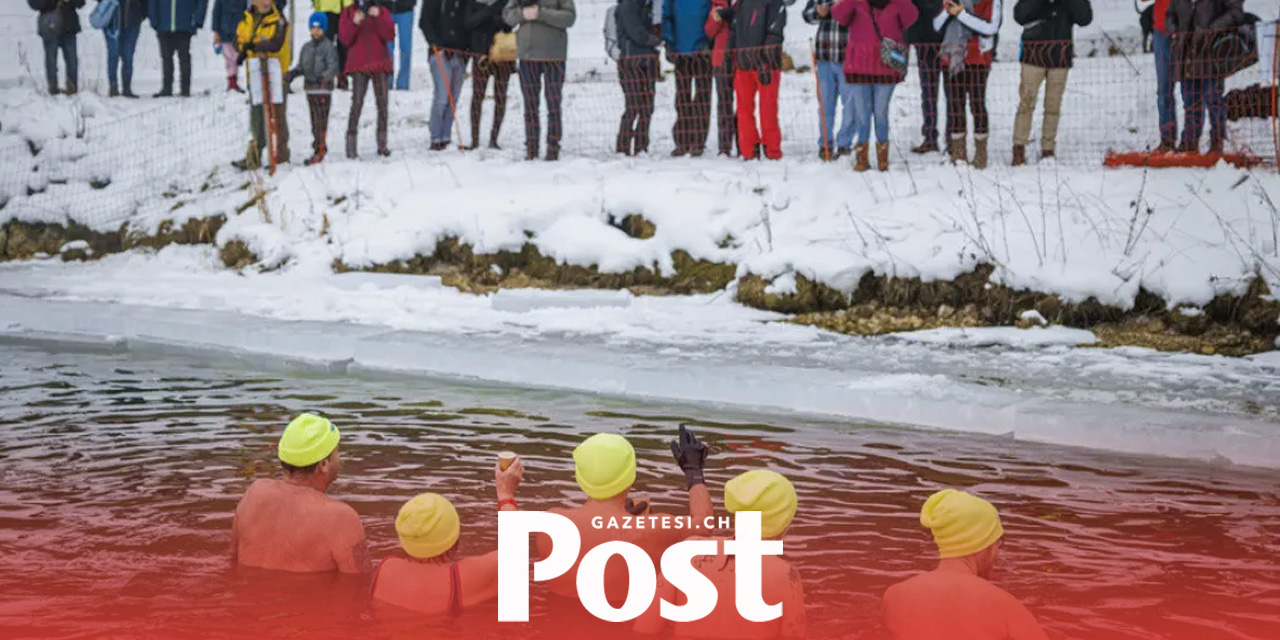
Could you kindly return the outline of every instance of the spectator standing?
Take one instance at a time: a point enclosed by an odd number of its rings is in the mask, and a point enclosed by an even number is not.
[[[37,32],[42,39],[45,56],[46,76],[49,94],[54,95],[59,94],[57,55],[61,50],[66,70],[66,79],[65,92],[69,96],[78,92],[78,67],[77,36],[81,29],[77,9],[84,6],[84,0],[28,0],[30,7],[39,13],[37,20]]]
[[[905,76],[883,62],[882,47],[885,40],[904,45],[904,32],[917,18],[917,8],[908,0],[842,0],[833,10],[835,20],[848,28],[848,40],[843,68],[846,81],[853,86],[854,108],[857,136],[854,171],[867,171],[870,166],[868,158],[872,120],[875,124],[877,168],[881,171],[887,171],[889,162],[889,104],[895,87]]]
[[[1033,115],[1041,83],[1045,84],[1044,113],[1040,146],[1042,160],[1054,156],[1063,95],[1074,56],[1072,39],[1074,26],[1086,26],[1092,22],[1093,15],[1090,0],[1018,0],[1014,8],[1014,20],[1024,27],[1021,50],[1020,102],[1015,120],[1012,165],[1019,166],[1026,163],[1026,146],[1029,142]]]
[[[625,155],[637,155],[648,151],[650,136],[650,124],[655,106],[655,89],[658,73],[658,47],[663,43],[652,27],[653,0],[619,0],[615,14],[619,51],[619,58],[617,62],[619,79],[624,96],[625,109],[622,116],[616,142],[616,152]]]
[[[709,129],[711,89],[710,41],[705,32],[706,21],[711,9],[711,0],[663,0],[662,35],[668,60],[674,64],[676,87],[676,121],[673,131],[675,146],[672,156],[691,155],[697,157],[703,154]]]
[[[473,0],[425,0],[419,25],[429,46],[429,62],[433,84],[433,99],[429,123],[431,139],[431,149],[436,151],[446,149],[451,143],[451,129],[471,47],[471,35],[467,23],[473,4]]]
[[[943,34],[943,42],[939,50],[940,62],[944,68],[944,92],[947,98],[947,126],[951,160],[955,162],[968,161],[966,104],[972,112],[975,147],[972,166],[978,169],[986,168],[988,161],[988,149],[989,119],[985,100],[987,83],[994,55],[995,39],[1000,27],[1002,12],[1002,0],[943,0],[942,10],[934,19],[935,30]]]
[[[383,0],[383,5],[392,15],[392,19],[396,29],[396,40],[388,44],[390,53],[394,63],[396,57],[395,50],[397,43],[399,50],[398,70],[395,74],[395,80],[394,89],[406,92],[410,86],[412,61],[413,37],[413,22],[416,0]]]
[[[244,160],[233,163],[239,169],[255,169],[260,166],[263,149],[269,150],[270,137],[274,132],[277,142],[274,159],[279,165],[290,161],[287,109],[281,86],[281,101],[276,103],[274,83],[270,81],[271,61],[276,61],[280,65],[278,73],[283,74],[284,47],[289,30],[287,21],[276,7],[273,0],[251,0],[250,10],[245,13],[237,29],[234,42],[242,57],[256,58],[267,80],[259,80],[265,87],[253,86],[254,78],[247,78],[253,92],[262,94],[261,104],[254,104],[251,96],[250,122],[253,139]],[[272,126],[268,126],[266,109],[271,109],[270,115]]]
[[[730,33],[729,24],[719,19],[719,10],[728,8],[731,0],[712,0],[712,8],[704,26],[704,31],[712,42],[711,57],[712,72],[715,86],[719,152],[720,156],[732,156],[736,142],[736,122],[734,88],[734,57],[726,52]]]
[[[1173,94],[1174,86],[1177,82],[1173,70],[1172,43],[1169,26],[1168,15],[1170,0],[1154,0],[1153,17],[1152,48],[1156,70],[1157,92],[1157,106],[1160,141],[1155,153],[1167,153],[1175,150],[1177,138],[1177,120]],[[1153,0],[1141,0],[1141,2],[1149,2]]]
[[[248,0],[214,0],[211,20],[215,47],[220,49],[224,58],[227,78],[227,91],[243,92],[238,85],[238,54],[237,49],[234,45],[236,41],[236,31],[239,24],[244,17]]]
[[[716,15],[730,24],[730,39],[727,48],[735,54],[735,88],[737,103],[739,150],[744,159],[753,160],[759,156],[759,147],[762,141],[766,157],[773,160],[782,159],[781,138],[777,109],[783,41],[786,21],[786,8],[783,0],[739,0],[733,7],[720,10]],[[756,114],[756,98],[759,94],[760,126],[757,130]]]
[[[493,78],[494,92],[493,124],[488,148],[499,149],[498,139],[505,114],[510,78],[516,68],[515,40],[510,27],[501,16],[507,0],[474,0],[475,4],[466,23],[471,35],[471,50],[476,60],[472,63],[471,132],[471,149],[479,148],[479,136],[483,105],[489,78]]]
[[[1185,153],[1198,153],[1207,110],[1210,127],[1209,153],[1221,153],[1224,147],[1226,112],[1223,96],[1225,79],[1218,65],[1223,61],[1214,59],[1218,54],[1215,43],[1222,30],[1244,24],[1243,0],[1171,0],[1166,17],[1166,26],[1173,36],[1172,51],[1181,84],[1184,109],[1183,135],[1178,150]]]
[[[313,154],[304,164],[309,166],[322,162],[327,152],[327,135],[332,93],[341,70],[335,44],[326,36],[328,15],[321,12],[314,12],[308,22],[311,38],[299,51],[298,64],[285,78],[288,83],[301,74],[304,79],[304,91],[307,97],[313,134]]]
[[[384,157],[390,155],[387,143],[389,78],[393,67],[387,44],[394,39],[394,23],[389,12],[370,0],[358,0],[342,11],[338,38],[348,51],[344,72],[351,79],[352,99],[346,139],[346,156],[351,159],[357,158],[358,126],[366,94],[372,85],[377,112],[376,131],[377,154]]]
[[[837,22],[832,15],[834,0],[809,0],[802,13],[806,23],[818,26],[814,41],[815,72],[818,80],[820,119],[819,156],[825,162],[850,153],[854,129],[854,86],[847,81],[843,68],[845,61],[845,52],[848,41],[848,27]],[[838,128],[836,109],[838,99],[842,107]],[[832,138],[832,130],[836,129],[836,137]]]
[[[343,70],[338,80],[338,88],[345,91],[348,87],[348,79],[346,75],[347,46],[339,39],[339,33],[341,22],[341,15],[345,9],[353,5],[356,0],[311,0],[314,11],[326,13],[328,25],[326,35],[334,42],[338,52],[340,65]]]
[[[510,26],[516,27],[519,73],[525,111],[526,158],[532,160],[539,156],[540,128],[539,103],[544,84],[548,115],[546,161],[559,160],[562,133],[561,108],[568,38],[567,31],[576,21],[576,8],[573,0],[509,0],[502,16]]]
[[[942,11],[941,0],[912,0],[918,12],[917,20],[907,30],[905,35],[908,43],[912,45],[916,56],[918,78],[921,90],[921,113],[923,117],[921,129],[922,142],[910,150],[914,153],[919,154],[938,152],[939,98],[943,83],[943,68],[940,62],[939,51],[942,41],[942,36],[933,26],[933,19]]]
[[[203,26],[208,7],[207,0],[148,0],[147,15],[158,39],[162,61],[162,88],[154,97],[173,97],[174,73],[174,57],[178,60],[179,82],[179,96],[190,97],[191,75],[191,58],[190,45],[192,37]]]
[[[115,13],[111,18],[108,27],[103,30],[108,54],[108,65],[109,97],[123,96],[129,98],[138,98],[132,91],[132,82],[134,55],[142,24],[146,17],[146,0],[119,0]],[[123,80],[123,92],[119,89]],[[100,5],[102,0],[97,0]]]

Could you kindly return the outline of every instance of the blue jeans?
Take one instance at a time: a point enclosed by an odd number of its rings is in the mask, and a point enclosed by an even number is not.
[[[106,40],[108,56],[108,77],[110,87],[115,88],[119,86],[118,79],[123,80],[123,87],[127,90],[131,90],[134,56],[141,29],[141,25],[121,29],[115,38],[107,36]],[[122,73],[122,78],[118,77],[118,71]]]
[[[398,40],[400,49],[399,68],[395,76],[394,89],[399,90],[409,90],[413,40],[413,21],[414,15],[413,11],[392,14],[396,30],[396,40],[388,42],[388,47],[391,58],[395,59],[395,45]]]
[[[1185,111],[1182,144],[1192,150],[1197,150],[1203,128],[1206,109],[1210,123],[1210,139],[1212,147],[1220,147],[1225,134],[1226,112],[1223,99],[1224,85],[1224,78],[1184,78],[1181,83],[1182,94]]]
[[[451,142],[451,129],[454,120],[455,110],[465,73],[466,58],[456,55],[442,52],[438,55],[431,55],[430,66],[434,92],[429,124],[430,135],[433,143]]]
[[[1170,36],[1156,29],[1153,33],[1153,50],[1155,61],[1157,84],[1157,105],[1160,137],[1162,142],[1173,144],[1177,137],[1177,123],[1173,93],[1175,81],[1172,71],[1173,62]]]
[[[853,86],[854,121],[859,144],[870,144],[871,123],[874,118],[877,143],[889,143],[889,103],[896,84],[858,84]]]
[[[816,70],[820,95],[821,128],[818,148],[834,151],[838,149],[849,149],[852,145],[855,118],[853,104],[854,86],[846,81],[841,62],[818,61]],[[836,109],[837,97],[843,106],[840,125],[833,143],[832,132],[836,118]]]

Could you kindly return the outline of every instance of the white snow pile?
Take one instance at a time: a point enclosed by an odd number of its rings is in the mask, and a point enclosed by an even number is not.
[[[233,216],[218,235],[218,244],[241,240],[269,266],[327,270],[335,259],[357,269],[432,253],[440,239],[454,236],[481,254],[518,249],[527,242],[557,261],[618,273],[642,267],[673,276],[672,251],[684,250],[696,259],[738,265],[738,275],[755,274],[771,280],[770,293],[792,293],[798,275],[850,293],[865,273],[933,281],[951,279],[983,263],[995,266],[992,283],[1057,294],[1069,302],[1096,301],[1127,310],[1141,287],[1175,304],[1202,306],[1219,294],[1240,294],[1259,273],[1275,291],[1279,284],[1280,176],[1222,166],[1209,170],[1113,171],[995,167],[983,172],[941,165],[857,176],[826,164],[788,161],[747,165],[734,161],[629,160],[604,162],[516,163],[453,155],[375,163],[338,164],[280,175],[266,198],[270,222],[255,208]],[[656,226],[653,238],[631,238],[615,224],[630,213],[642,215]]]

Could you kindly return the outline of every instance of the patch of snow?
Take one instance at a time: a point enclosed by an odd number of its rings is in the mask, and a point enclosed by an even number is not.
[[[59,250],[59,254],[75,250],[89,250],[90,246],[88,242],[84,240],[76,240],[65,243]]]
[[[793,272],[787,272],[775,278],[764,290],[765,294],[778,295],[790,295],[797,293],[797,285],[796,274]]]
[[[1030,310],[1025,310],[1019,314],[1019,319],[1024,322],[1029,323],[1033,323],[1040,326],[1045,326],[1049,324],[1047,320],[1036,309],[1028,309]]]
[[[635,297],[627,290],[551,290],[529,289],[501,289],[490,297],[493,310],[512,313],[523,313],[531,311],[550,309],[598,309],[605,308],[620,309],[630,307]]]
[[[1034,327],[1027,329],[1009,327],[945,328],[887,334],[891,338],[904,341],[958,347],[976,347],[1005,346],[1019,348],[1033,348],[1057,346],[1066,346],[1071,347],[1096,343],[1097,339],[1093,333],[1087,330],[1056,326]]]
[[[330,279],[330,283],[337,288],[350,291],[361,290],[385,290],[406,287],[414,289],[438,289],[443,287],[442,279],[438,276],[366,272],[346,272],[334,274]]]

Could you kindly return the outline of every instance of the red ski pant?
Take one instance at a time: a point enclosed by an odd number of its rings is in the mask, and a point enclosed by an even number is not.
[[[781,134],[778,121],[778,102],[780,78],[780,72],[776,70],[772,71],[772,80],[767,84],[760,83],[757,70],[736,70],[734,80],[737,103],[737,116],[739,143],[739,150],[744,159],[753,159],[756,155],[757,144],[763,142],[766,156],[772,158],[781,158]],[[756,98],[759,94],[760,128],[758,132],[756,122]]]

